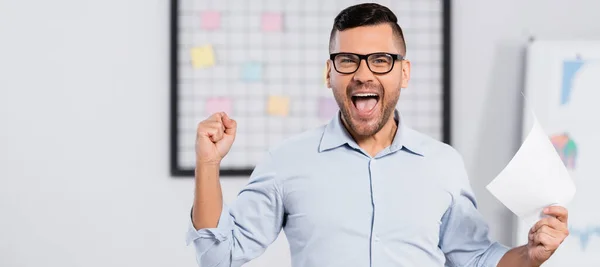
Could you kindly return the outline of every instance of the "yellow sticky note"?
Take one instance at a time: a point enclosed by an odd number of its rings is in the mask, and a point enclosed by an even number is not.
[[[197,47],[191,49],[191,55],[192,63],[194,68],[201,68],[213,66],[215,63],[214,51],[211,45],[206,45]]]
[[[287,116],[287,115],[289,111],[289,104],[290,102],[289,97],[279,96],[271,96],[269,97],[268,106],[268,112],[270,115],[283,116]]]

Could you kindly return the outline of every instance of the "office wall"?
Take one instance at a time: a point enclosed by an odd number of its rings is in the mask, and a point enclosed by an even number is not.
[[[189,209],[193,196],[193,181],[189,179],[173,179],[168,175],[168,1],[150,0],[108,1],[37,1],[0,1],[0,266],[195,266],[193,249],[183,245]],[[484,214],[489,219],[493,236],[507,242],[511,240],[510,214],[486,192],[483,188],[508,160],[516,148],[519,112],[518,92],[522,76],[522,46],[531,33],[543,38],[600,37],[600,25],[594,22],[600,3],[592,1],[492,1],[454,0],[453,60],[453,137],[455,146],[463,154]],[[248,266],[289,266],[289,253],[284,239],[279,239],[264,255]],[[223,180],[225,199],[230,201],[247,181],[243,178]]]
[[[501,170],[510,160],[520,145],[520,131],[522,100],[521,92],[524,75],[524,67],[525,45],[531,36],[541,39],[600,39],[600,23],[595,23],[600,2],[591,0],[562,1],[558,0],[502,1],[488,1],[462,0],[453,2],[453,93],[453,144],[464,156],[474,189],[480,202],[480,210],[490,223],[492,237],[511,245],[513,238],[513,215],[484,188]]]

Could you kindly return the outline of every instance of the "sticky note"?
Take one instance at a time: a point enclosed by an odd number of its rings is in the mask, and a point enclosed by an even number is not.
[[[281,13],[263,13],[262,18],[261,25],[262,23],[262,30],[267,32],[280,31],[282,30],[283,21],[283,17]]]
[[[229,115],[231,115],[232,109],[232,102],[230,98],[224,97],[213,97],[207,99],[205,107],[206,113],[207,115],[211,115],[217,112],[224,112],[228,114]]]
[[[247,62],[242,65],[241,70],[241,79],[248,82],[259,81],[262,79],[263,73],[263,68],[261,63],[255,62]]]
[[[205,11],[200,14],[200,18],[201,28],[205,30],[214,30],[219,28],[220,26],[221,18],[221,14],[217,11]]]
[[[319,99],[318,110],[318,114],[321,119],[329,119],[336,115],[339,109],[338,105],[333,97],[322,97]]]
[[[213,49],[211,45],[203,45],[205,46],[196,47],[191,49],[191,56],[192,64],[194,68],[204,68],[212,66],[215,64],[215,58]]]
[[[289,111],[289,104],[290,102],[289,97],[281,96],[271,96],[269,97],[268,106],[268,112],[270,115],[283,116],[287,116]]]

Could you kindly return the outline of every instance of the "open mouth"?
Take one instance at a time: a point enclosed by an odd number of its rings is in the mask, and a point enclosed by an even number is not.
[[[379,95],[374,93],[359,93],[358,94],[354,94],[351,98],[354,105],[357,110],[361,113],[369,113],[376,107],[379,100]]]

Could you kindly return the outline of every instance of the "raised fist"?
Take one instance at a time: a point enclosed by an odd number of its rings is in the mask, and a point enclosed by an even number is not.
[[[198,124],[197,130],[195,150],[196,152],[196,164],[220,164],[221,161],[229,151],[234,141],[236,132],[236,121],[230,118],[223,112],[217,112]]]

